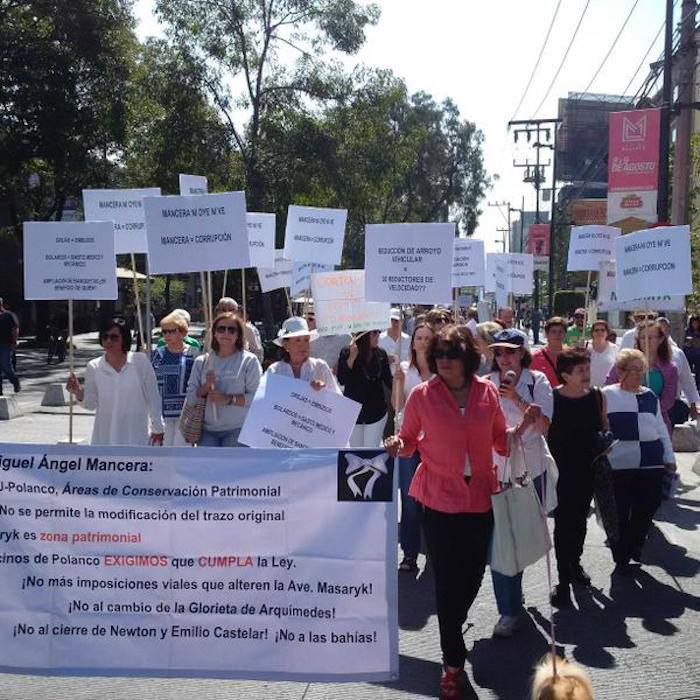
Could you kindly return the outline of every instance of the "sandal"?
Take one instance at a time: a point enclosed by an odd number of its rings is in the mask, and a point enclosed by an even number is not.
[[[417,563],[416,558],[408,557],[404,557],[398,567],[399,571],[408,572],[413,572],[418,571],[418,567]]]

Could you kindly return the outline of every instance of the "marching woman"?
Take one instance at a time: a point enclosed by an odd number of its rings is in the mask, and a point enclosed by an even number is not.
[[[405,403],[413,389],[423,382],[431,379],[434,375],[430,368],[428,353],[434,333],[427,323],[421,322],[415,325],[410,342],[409,360],[401,363],[394,376],[394,386],[393,397],[397,429],[402,425]],[[420,454],[416,451],[412,456],[399,458],[399,484],[401,499],[400,543],[403,554],[403,558],[399,566],[399,571],[414,572],[418,570],[417,559],[420,546],[420,506],[416,500],[409,495],[409,488],[417,467],[420,461]]]
[[[614,366],[618,350],[616,344],[609,341],[610,326],[605,320],[596,320],[591,327],[592,340],[588,341],[586,345],[590,352],[590,385],[600,387],[605,385],[606,378]]]
[[[270,365],[266,371],[266,375],[277,374],[299,379],[309,382],[314,389],[328,389],[336,393],[341,394],[335,378],[329,366],[323,359],[310,357],[310,342],[318,337],[318,332],[314,330],[309,330],[307,322],[303,317],[289,317],[283,324],[274,343],[282,348],[282,359]]]
[[[388,414],[387,393],[391,390],[393,379],[387,353],[378,346],[380,331],[373,330],[362,334],[351,342],[349,346],[341,351],[337,371],[338,381],[344,388],[344,395],[360,403],[362,407],[349,441],[351,447],[377,447],[381,445]]]
[[[486,564],[493,523],[491,496],[497,486],[493,463],[493,450],[504,456],[507,452],[506,426],[497,391],[490,382],[475,375],[481,359],[467,328],[450,325],[441,329],[431,341],[427,365],[436,376],[414,388],[405,405],[403,423],[399,434],[387,438],[385,446],[390,455],[407,457],[419,450],[421,460],[410,487],[409,494],[424,506],[423,527],[434,572],[437,609],[444,668],[440,684],[440,698],[447,700],[459,698],[468,681],[464,669],[466,650],[462,630],[470,608],[480,588]],[[522,431],[532,419],[533,412],[528,410],[518,431]]]
[[[529,351],[525,348],[523,335],[512,328],[497,333],[491,346],[494,352],[493,372],[489,377],[498,389],[507,427],[514,428],[521,423],[526,412],[537,417],[522,434],[519,445],[513,445],[511,463],[516,473],[527,471],[541,499],[543,492],[543,481],[548,463],[552,459],[544,437],[548,429],[553,407],[551,385],[543,373],[528,369],[531,358]],[[491,569],[493,585],[500,618],[494,628],[493,636],[499,638],[511,637],[519,626],[522,610],[522,572],[510,577]],[[499,481],[504,479],[505,460],[495,453],[495,460],[499,468]],[[554,483],[546,486],[554,488]]]
[[[84,389],[79,383],[75,375],[71,373],[66,388],[85,408],[96,411],[91,441],[91,445],[136,445],[163,444],[164,426],[161,410],[162,405],[154,370],[145,354],[130,351],[132,340],[131,333],[124,319],[117,317],[107,322],[100,330],[100,340],[104,353],[101,357],[91,360],[86,367]]]
[[[231,312],[225,312],[216,316],[212,324],[211,352],[200,356],[195,360],[188,387],[187,402],[194,403],[197,398],[206,400],[203,428],[198,445],[203,447],[212,446],[234,447],[242,445],[237,441],[251,402],[258,387],[262,371],[257,356],[244,349],[244,328],[241,319]]]

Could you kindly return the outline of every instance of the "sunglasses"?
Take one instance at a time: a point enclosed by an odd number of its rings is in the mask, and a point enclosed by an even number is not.
[[[460,359],[462,354],[460,350],[456,348],[438,348],[433,351],[432,355],[435,360],[445,359],[454,360]]]
[[[161,329],[161,331],[163,335],[167,335],[177,333],[179,329],[175,328],[169,328],[165,329]]]
[[[215,329],[215,333],[228,333],[232,335],[239,333],[237,326],[230,326],[218,325]]]
[[[101,333],[101,338],[104,342],[104,340],[115,341],[120,341],[122,336],[118,333],[103,333],[102,335]]]
[[[508,356],[516,354],[520,351],[513,348],[496,348],[494,352],[495,357]]]

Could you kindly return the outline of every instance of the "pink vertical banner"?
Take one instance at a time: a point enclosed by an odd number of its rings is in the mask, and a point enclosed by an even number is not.
[[[550,223],[534,224],[529,225],[527,247],[526,252],[538,256],[548,256],[550,253]]]
[[[654,224],[658,218],[656,213],[659,163],[660,108],[647,109],[610,113],[609,120],[608,208],[607,215],[608,223],[619,221],[630,216],[634,216]]]

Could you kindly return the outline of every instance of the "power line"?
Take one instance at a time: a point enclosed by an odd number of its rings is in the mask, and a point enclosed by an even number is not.
[[[523,103],[531,85],[546,47],[562,2],[562,0],[558,0],[555,9],[542,45],[526,86],[515,110],[513,114],[512,120],[515,118]]]
[[[575,40],[587,11],[590,4],[590,0],[586,0],[586,3],[580,16],[578,22],[562,59],[552,80],[549,85],[545,94],[538,106],[534,111],[533,118],[534,118],[541,108],[549,95],[564,65]]]
[[[583,91],[585,93],[587,92],[597,77],[607,61],[615,47],[628,23],[635,9],[639,3],[639,0],[634,0],[632,5],[621,27],[599,66],[598,67],[593,76]]]
[[[627,84],[622,94],[624,95],[633,83],[658,39],[665,26],[665,19],[661,24],[655,36],[646,52],[642,58],[634,73]]]

